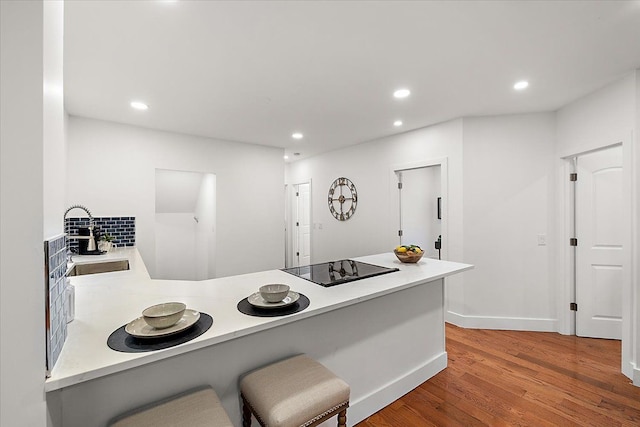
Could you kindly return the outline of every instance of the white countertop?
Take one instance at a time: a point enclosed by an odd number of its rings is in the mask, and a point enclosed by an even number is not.
[[[423,258],[418,264],[402,264],[390,253],[354,258],[359,261],[401,269],[396,272],[326,288],[284,272],[277,270],[199,281],[151,280],[137,249],[131,248],[117,250],[101,256],[74,256],[74,263],[80,263],[129,259],[131,270],[72,277],[71,282],[75,287],[75,320],[68,325],[68,336],[61,354],[45,386],[45,391],[51,391],[219,343],[374,298],[471,269],[472,265]],[[141,311],[148,306],[168,301],[182,301],[189,308],[209,314],[214,320],[212,327],[202,335],[189,342],[168,349],[142,353],[124,353],[111,350],[106,343],[108,337],[115,330],[141,315]],[[239,301],[257,291],[265,283],[284,283],[309,298],[310,306],[301,312],[281,317],[255,317],[241,314],[236,307]]]

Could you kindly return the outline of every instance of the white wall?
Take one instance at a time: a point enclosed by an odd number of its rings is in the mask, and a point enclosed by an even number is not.
[[[156,169],[155,180],[155,213],[193,213],[198,199],[203,176],[203,173],[197,172],[160,169]]]
[[[43,104],[44,178],[44,239],[56,236],[63,232],[63,216],[65,209],[66,176],[64,172],[66,168],[66,113],[64,109],[63,88],[63,49],[64,5],[62,1],[46,1],[44,5],[45,18],[43,24],[44,35],[43,64],[43,86],[44,100]]]
[[[196,265],[196,226],[193,213],[156,213],[155,220],[156,270],[152,278],[167,280],[196,280],[197,276]]]
[[[394,169],[400,169],[435,159],[446,159],[448,179],[448,194],[442,194],[443,201],[448,207],[448,223],[443,225],[443,259],[463,261],[462,222],[462,120],[456,120],[433,126],[357,145],[288,164],[286,170],[286,183],[291,184],[312,181],[312,216],[314,224],[322,224],[322,229],[313,229],[312,248],[312,263],[391,251],[397,245],[398,197]],[[332,217],[328,209],[327,196],[330,185],[337,177],[348,177],[356,186],[359,197],[358,206],[354,216],[347,221],[338,221]],[[447,279],[446,293],[450,310],[462,311],[462,274]]]
[[[63,5],[59,2],[2,2],[0,6],[0,230],[0,356],[0,425],[34,427],[46,425],[46,408],[44,394],[45,359],[43,249],[43,236],[62,232],[62,212],[56,212],[61,203],[56,197],[45,198],[45,181],[60,183],[63,167],[43,169],[43,162],[58,162],[64,122],[60,96],[49,92],[43,94],[43,83],[61,78],[61,60]],[[21,319],[19,328],[15,327],[16,319]]]
[[[617,141],[625,134],[634,129],[635,112],[636,108],[634,95],[635,89],[635,73],[631,73],[625,77],[605,87],[562,108],[557,111],[557,142],[556,157],[564,157],[599,148]]]
[[[450,184],[451,211],[461,212],[461,171],[462,163],[461,140],[461,121],[457,120],[431,127],[349,147],[292,163],[287,166],[287,183],[297,183],[312,180],[312,216],[314,223],[322,223],[322,229],[313,229],[312,263],[320,262],[345,257],[353,257],[391,251],[397,244],[397,188],[390,172],[395,165],[411,164],[421,160],[450,157],[450,177],[454,182]],[[348,177],[357,188],[359,198],[357,210],[352,218],[346,221],[337,221],[329,212],[327,198],[329,186],[337,177]],[[459,219],[457,226],[462,227]]]
[[[394,170],[420,165],[435,159],[447,158],[444,164],[447,193],[443,195],[443,258],[476,264],[476,269],[457,278],[447,279],[447,320],[469,327],[552,330],[556,327],[556,292],[554,286],[554,264],[553,241],[547,237],[547,246],[538,246],[537,234],[552,236],[555,231],[553,195],[555,182],[554,158],[555,118],[554,113],[494,117],[466,118],[354,146],[290,164],[287,168],[287,182],[292,184],[313,179],[313,223],[322,223],[322,229],[313,229],[313,262],[390,251],[397,243],[398,206]],[[326,200],[329,184],[338,176],[346,176],[355,183],[359,194],[359,205],[355,215],[347,222],[339,222],[330,217]]]
[[[556,296],[553,279],[554,244],[549,237],[546,246],[538,246],[537,235],[553,236],[555,231],[553,195],[555,186],[554,155],[555,118],[553,113],[538,114],[469,118],[464,118],[464,261],[475,265],[475,269],[465,275],[464,312],[460,313],[460,324],[469,327],[479,327],[553,331],[556,326]]]
[[[634,377],[634,367],[638,362],[638,355],[640,351],[640,319],[637,314],[640,302],[631,297],[640,293],[640,284],[637,279],[638,263],[638,199],[638,168],[640,164],[637,159],[639,146],[637,133],[638,127],[638,72],[634,72],[615,82],[560,109],[557,113],[557,130],[556,167],[558,174],[563,172],[565,162],[560,158],[623,142],[623,169],[625,184],[625,227],[632,232],[624,246],[628,246],[627,259],[623,272],[626,278],[623,284],[623,315],[622,368],[624,374],[630,377]],[[557,281],[559,288],[568,288],[571,284],[560,274],[570,268],[567,257],[562,255],[559,259],[559,274]],[[558,214],[558,228],[564,231],[558,235],[562,237],[567,235],[566,225],[561,220],[566,214],[559,205]],[[570,315],[565,311],[560,310],[560,317],[565,317],[563,330],[566,334],[571,320],[565,320]],[[566,198],[563,187],[559,186],[555,197],[562,202]],[[640,371],[635,370],[636,384],[640,386]]]
[[[282,149],[223,141],[147,129],[78,117],[70,117],[68,128],[68,202],[85,204],[95,216],[115,216],[130,215],[136,217],[136,243],[150,271],[156,269],[154,226],[155,221],[154,182],[155,168],[215,173],[217,189],[216,272],[218,277],[284,267],[283,211],[284,199],[282,189],[284,178]],[[250,247],[239,254],[239,244]],[[99,172],[98,165],[108,168],[106,172]],[[249,249],[251,262],[246,262]]]
[[[626,357],[629,357],[629,364],[634,370],[632,377],[635,385],[640,386],[640,315],[637,314],[640,307],[640,262],[638,261],[640,258],[640,69],[635,72],[636,85],[635,96],[635,108],[636,112],[635,119],[633,153],[632,198],[632,234],[634,238],[631,258],[633,263],[632,274],[632,282],[635,286],[632,291],[635,295],[635,305],[632,298],[632,319],[630,335],[631,337],[630,350]]]

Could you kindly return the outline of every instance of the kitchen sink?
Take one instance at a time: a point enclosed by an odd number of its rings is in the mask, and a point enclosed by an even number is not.
[[[113,261],[91,263],[79,264],[74,265],[67,275],[68,276],[77,276],[110,272],[128,270],[130,269],[128,260],[119,260]]]

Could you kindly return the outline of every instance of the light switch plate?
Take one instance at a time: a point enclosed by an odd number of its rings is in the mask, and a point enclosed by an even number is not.
[[[545,246],[546,244],[546,234],[538,234],[537,237],[537,244],[540,246]]]

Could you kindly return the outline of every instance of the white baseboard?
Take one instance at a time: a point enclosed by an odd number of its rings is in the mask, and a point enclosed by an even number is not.
[[[355,401],[350,402],[350,406],[347,413],[347,423],[350,427],[365,419],[372,414],[382,409],[417,387],[447,367],[447,353],[443,352],[417,368],[394,380]]]
[[[633,379],[632,377],[633,385],[640,387],[640,369],[635,363],[631,363],[631,364],[633,367]]]
[[[472,316],[462,315],[448,310],[445,315],[445,321],[464,328],[475,329],[510,330],[521,331],[552,332],[558,332],[558,319],[532,318],[504,317],[482,316]]]

